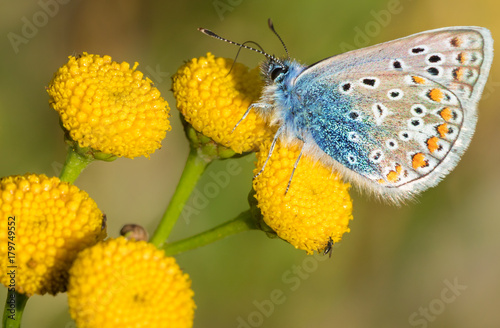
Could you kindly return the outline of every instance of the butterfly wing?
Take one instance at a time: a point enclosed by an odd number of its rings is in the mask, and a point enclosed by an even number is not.
[[[297,77],[295,86],[306,109],[308,120],[305,150],[320,157],[331,164],[353,182],[395,202],[405,200],[426,189],[435,185],[454,168],[470,142],[477,120],[476,108],[487,79],[493,56],[493,42],[489,30],[478,27],[452,27],[424,32],[400,39],[331,57],[310,66]]]

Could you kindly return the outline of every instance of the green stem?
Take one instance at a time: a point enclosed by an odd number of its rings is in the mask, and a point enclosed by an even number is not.
[[[20,327],[23,313],[26,304],[29,297],[23,294],[18,293],[9,289],[6,300],[3,317],[2,327],[7,328],[16,328]]]
[[[94,160],[92,158],[83,156],[74,150],[73,147],[69,147],[65,163],[62,170],[60,174],[60,179],[63,181],[73,183],[84,169]]]
[[[178,241],[172,243],[168,243],[163,246],[166,256],[171,256],[209,244],[234,234],[253,229],[259,229],[255,223],[255,221],[252,216],[250,210],[241,213],[234,219],[218,226],[214,228],[188,238]]]
[[[173,227],[180,215],[185,205],[201,176],[210,162],[210,160],[206,160],[199,156],[197,149],[191,148],[189,155],[186,162],[185,167],[174,194],[156,230],[150,240],[150,242],[159,248],[166,242]]]

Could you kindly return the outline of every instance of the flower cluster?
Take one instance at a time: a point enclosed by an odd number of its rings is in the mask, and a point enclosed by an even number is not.
[[[106,236],[106,217],[87,193],[67,181],[73,181],[84,166],[96,158],[106,158],[148,156],[157,150],[170,127],[168,105],[148,78],[127,63],[112,62],[111,57],[85,54],[73,57],[57,71],[47,89],[51,105],[58,113],[67,138],[72,147],[60,178],[34,174],[4,177],[0,181],[0,229],[11,233],[10,222],[15,222],[15,233],[0,234],[0,263],[3,267],[16,265],[15,291],[24,295],[67,292],[70,313],[79,327],[163,327],[192,328],[195,305],[189,276],[182,272],[166,246],[161,251],[154,237],[147,243],[147,232],[138,225],[128,225],[121,230],[124,237],[103,241]],[[272,156],[268,156],[275,130],[253,111],[247,112],[248,107],[259,98],[263,85],[257,69],[250,70],[243,65],[208,53],[205,57],[195,58],[183,65],[173,77],[173,89],[191,147],[204,165],[215,158],[228,158],[237,153],[258,152],[255,173],[261,173],[252,182],[257,205],[250,208],[247,222],[238,227],[271,229],[281,238],[311,255],[314,251],[329,250],[349,229],[349,223],[352,218],[352,202],[348,192],[349,188],[331,168],[304,156],[295,168],[301,145],[284,145],[278,142]],[[3,269],[0,280],[6,286],[11,287],[13,278]],[[204,146],[208,152],[198,152]],[[256,224],[255,216],[263,220]],[[265,162],[267,168],[260,172]]]
[[[66,136],[77,156],[68,156],[60,178],[32,174],[5,177],[0,180],[0,228],[9,233],[0,234],[0,263],[4,268],[16,267],[14,276],[4,269],[0,274],[0,281],[15,292],[29,296],[36,294],[54,294],[67,291],[70,310],[79,327],[115,327],[134,326],[191,328],[195,305],[188,275],[183,273],[172,257],[166,257],[163,251],[144,241],[130,241],[123,237],[102,242],[106,236],[106,217],[87,193],[70,183],[89,158],[111,159],[121,156],[129,157],[148,156],[161,146],[161,142],[169,128],[169,106],[148,78],[129,64],[112,62],[109,56],[90,55],[86,53],[78,57],[70,57],[69,62],[58,70],[47,89],[52,107],[58,112]],[[133,239],[147,238],[147,234],[129,234],[125,228],[124,234]]]
[[[352,202],[348,193],[349,185],[343,183],[337,174],[332,174],[331,169],[306,157],[301,160],[293,177],[292,186],[286,195],[285,191],[300,149],[283,147],[278,144],[264,171],[253,183],[256,198],[265,223],[275,231],[277,235],[297,248],[305,250],[310,254],[316,250],[324,250],[340,240],[343,234],[349,231],[348,223],[352,218]],[[259,150],[255,174],[259,171],[267,157],[271,140],[276,130],[265,125],[264,121],[252,110],[233,132],[233,129],[251,103],[257,101],[263,87],[262,80],[258,75],[256,69],[250,70],[243,65],[224,58],[215,58],[210,52],[206,57],[194,58],[179,69],[173,79],[173,89],[178,108],[193,128],[225,146],[232,147],[236,152]]]

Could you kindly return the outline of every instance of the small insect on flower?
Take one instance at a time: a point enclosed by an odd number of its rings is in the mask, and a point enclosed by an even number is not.
[[[330,236],[327,244],[323,252],[323,255],[327,255],[328,254],[331,259],[332,253],[333,244],[333,240]]]
[[[400,203],[435,185],[454,168],[470,143],[477,120],[477,105],[487,80],[493,57],[493,40],[489,31],[480,27],[462,27],[458,26],[426,31],[403,38],[327,58],[309,66],[305,66],[290,58],[284,45],[286,57],[278,58],[257,49],[225,39],[206,29],[198,29],[204,34],[262,54],[268,59],[260,67],[266,84],[259,101],[250,105],[243,118],[253,109],[278,129],[268,155],[269,159],[279,138],[285,145],[301,144],[301,152],[297,157],[295,169],[302,154],[310,156],[337,171],[355,185],[393,203]],[[269,28],[281,39],[269,19]]]

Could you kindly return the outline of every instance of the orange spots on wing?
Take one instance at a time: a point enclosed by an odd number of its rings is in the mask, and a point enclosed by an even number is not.
[[[425,84],[426,80],[424,78],[417,76],[412,76],[412,79],[414,83],[421,84]]]
[[[422,168],[428,166],[428,162],[429,161],[425,160],[425,155],[422,153],[418,153],[412,156],[412,167],[415,169]]]
[[[439,89],[438,89],[434,88],[436,89],[431,89],[428,93],[428,97],[432,100],[437,102],[441,102],[441,101],[444,97],[444,93]]]
[[[399,178],[400,175],[402,171],[402,169],[401,165],[396,165],[396,166],[395,170],[390,171],[387,175],[386,178],[387,176],[388,181],[392,182],[396,182]]]
[[[451,46],[455,47],[459,47],[461,46],[463,42],[461,38],[459,37],[455,37],[450,40],[450,42]]]
[[[376,181],[380,184],[385,184],[385,180],[381,179],[380,179]]]
[[[448,107],[446,107],[442,109],[439,114],[445,121],[450,121],[452,118],[453,117],[451,109]]]
[[[438,141],[439,140],[436,136],[429,138],[427,141],[427,146],[430,152],[432,153],[438,149],[439,148]]]
[[[440,135],[440,136],[444,138],[448,132],[448,127],[446,123],[444,123],[440,125],[437,128],[437,130]]]
[[[467,58],[467,54],[463,52],[458,54],[457,59],[461,64],[464,64],[466,62]]]
[[[456,81],[461,81],[463,77],[465,69],[464,67],[460,67],[453,70],[453,76]]]
[[[398,178],[398,175],[396,171],[390,171],[387,175],[387,179],[391,182],[396,182]]]

